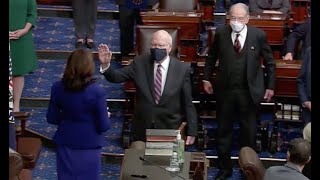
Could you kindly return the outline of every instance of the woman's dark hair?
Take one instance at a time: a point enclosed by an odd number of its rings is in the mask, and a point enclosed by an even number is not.
[[[83,89],[88,85],[94,82],[93,74],[94,74],[95,69],[95,65],[93,55],[91,51],[84,49],[78,49],[74,51],[73,51],[69,57],[68,59],[62,79],[64,86],[67,90],[76,91],[82,90]]]

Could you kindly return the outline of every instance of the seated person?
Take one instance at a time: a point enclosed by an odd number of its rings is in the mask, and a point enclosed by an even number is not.
[[[304,127],[303,132],[303,138],[311,143],[311,122],[310,122]],[[309,178],[310,180],[311,178],[311,163],[312,165],[311,159],[305,166],[303,169],[302,174]]]
[[[288,14],[290,10],[290,0],[249,0],[249,8],[252,13],[260,13],[277,14]]]
[[[310,17],[306,19],[305,22],[296,27],[289,35],[288,38],[286,45],[286,55],[282,58],[285,60],[293,60],[294,55],[294,51],[297,44],[300,40],[304,40],[303,41],[302,51],[301,54],[296,56],[298,60],[299,59],[302,59],[303,56],[306,51],[307,47],[311,46],[311,19]]]
[[[272,166],[267,169],[264,178],[264,180],[280,180],[278,179],[285,180],[306,180],[310,179],[308,178],[302,174],[302,171],[305,165],[310,161],[311,157],[311,143],[306,140],[302,138],[298,138],[291,140],[288,147],[287,158],[287,162],[285,165],[281,166]]]

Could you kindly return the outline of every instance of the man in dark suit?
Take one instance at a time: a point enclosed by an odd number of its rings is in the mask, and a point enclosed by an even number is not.
[[[255,139],[258,108],[262,100],[269,102],[274,94],[275,78],[275,63],[270,46],[267,44],[266,35],[264,31],[254,27],[246,25],[249,20],[249,10],[248,6],[242,3],[238,3],[230,6],[230,25],[217,28],[214,40],[205,63],[203,84],[205,92],[209,94],[213,94],[213,88],[210,81],[217,60],[219,60],[219,64],[217,68],[214,86],[217,99],[217,124],[218,122],[217,137],[218,167],[220,170],[216,179],[226,179],[232,175],[232,165],[230,156],[232,141],[233,120],[239,120],[240,124],[240,147],[247,146],[255,148]],[[265,68],[267,82],[264,82],[264,74],[261,63],[261,55],[263,58],[263,63]]]
[[[290,2],[290,0],[249,0],[249,3],[250,11],[254,13],[260,13],[277,14],[283,14],[288,15],[291,7]]]
[[[296,59],[302,59],[303,56],[306,51],[307,48],[311,46],[311,19],[310,17],[306,19],[304,23],[296,27],[290,34],[287,41],[287,45],[286,49],[287,53],[286,54],[283,58],[285,60],[293,60],[295,55]],[[299,40],[303,40],[303,45],[301,50],[301,54],[296,55],[294,54],[297,43],[301,41]]]
[[[111,53],[107,45],[103,44],[98,48],[101,67],[100,71],[108,81],[118,83],[130,80],[134,80],[136,87],[136,95],[135,114],[133,124],[133,137],[134,141],[145,141],[145,130],[150,128],[161,129],[178,129],[182,122],[182,115],[185,115],[187,122],[187,136],[186,145],[193,144],[197,133],[197,116],[195,108],[192,102],[190,72],[190,66],[169,55],[172,45],[172,38],[168,32],[160,29],[153,34],[150,48],[151,54],[146,54],[136,57],[131,64],[119,70],[115,70],[110,67]]]
[[[134,47],[134,30],[135,24],[142,24],[142,21],[140,15],[140,8],[144,8],[142,6],[146,4],[147,8],[149,8],[156,4],[157,0],[117,0],[116,3],[119,7],[119,19],[120,37],[120,41],[121,55],[124,56],[128,55],[133,49]]]
[[[311,157],[311,144],[306,140],[301,138],[297,138],[290,141],[287,154],[287,162],[285,165],[281,166],[272,166],[267,169],[264,178],[264,180],[309,180],[309,178],[308,178],[302,174],[302,170],[303,170],[305,165],[310,161]]]
[[[300,73],[297,79],[297,83],[299,98],[303,108],[303,112],[302,113],[303,117],[302,117],[305,123],[311,122],[311,46],[308,48],[307,49],[305,55],[303,59],[304,59],[300,72]]]

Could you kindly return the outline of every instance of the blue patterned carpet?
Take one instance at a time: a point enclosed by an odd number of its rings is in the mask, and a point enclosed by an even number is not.
[[[33,34],[35,42],[36,48],[38,50],[64,50],[71,51],[75,49],[75,43],[76,39],[74,34],[74,30],[73,19],[68,18],[50,17],[38,17],[37,24],[34,30]],[[120,41],[119,39],[120,33],[118,25],[118,20],[110,20],[98,19],[97,22],[95,36],[95,44],[97,45],[103,43],[107,44],[112,52],[120,52]],[[96,46],[95,51],[97,47]]]
[[[23,92],[22,97],[35,98],[50,98],[50,91],[52,83],[59,80],[62,76],[64,71],[64,67],[66,63],[66,60],[38,60],[39,68],[33,73],[25,76],[25,87]],[[108,98],[118,99],[122,99],[126,97],[124,93],[124,88],[122,83],[111,83],[105,80],[104,76],[100,74],[99,69],[99,65],[97,61],[96,66],[95,76],[97,80],[101,87],[105,88],[108,93]],[[120,68],[121,64],[115,61],[112,61],[112,68]]]
[[[98,0],[98,11],[101,10],[107,10],[114,11],[118,11],[118,7],[115,3],[116,0]],[[67,9],[71,9],[71,7],[69,6],[60,6],[44,5],[38,5],[39,8],[50,8]]]

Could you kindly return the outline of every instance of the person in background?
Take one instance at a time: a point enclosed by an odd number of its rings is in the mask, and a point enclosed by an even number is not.
[[[94,43],[94,37],[96,28],[97,12],[97,0],[72,0],[73,15],[74,25],[75,27],[76,43],[75,47],[78,48],[82,47],[84,45],[88,48],[90,49],[94,48],[95,44]]]
[[[101,44],[98,49],[99,57],[101,65],[99,70],[109,82],[118,83],[124,82],[129,80],[133,80],[136,86],[136,99],[134,119],[132,127],[133,137],[133,141],[146,141],[146,129],[178,129],[183,120],[183,114],[187,122],[187,133],[186,145],[190,145],[194,143],[198,128],[196,111],[192,101],[190,73],[190,65],[168,55],[172,49],[172,38],[168,32],[163,30],[158,30],[152,36],[150,53],[135,57],[133,61],[127,66],[121,69],[114,70],[110,65],[112,54],[107,45]]]
[[[10,39],[9,42],[9,148],[16,150],[16,135],[15,130],[16,132],[15,125],[15,119],[12,113],[13,113],[13,91],[12,74],[12,67],[10,51]]]
[[[36,24],[37,16],[37,5],[35,0],[9,0],[9,35],[12,64],[13,98],[13,112],[20,112],[20,101],[24,86],[24,77],[26,74],[34,72],[37,67],[38,67],[37,58],[35,51],[35,47],[32,32],[33,29]]]
[[[255,149],[257,120],[257,115],[260,104],[263,101],[269,102],[274,95],[275,79],[275,61],[273,57],[272,51],[266,39],[266,35],[263,30],[247,25],[249,18],[249,7],[241,2],[230,6],[230,24],[216,29],[214,41],[209,51],[205,64],[203,86],[205,92],[209,94],[213,94],[213,88],[210,81],[217,61],[219,60],[214,83],[215,87],[217,107],[217,144],[218,160],[217,164],[219,171],[216,177],[217,180],[227,179],[232,176],[232,171],[231,150],[232,140],[233,122],[239,119],[240,127],[240,147],[248,146]],[[265,67],[266,77],[264,77],[264,72],[261,66],[261,59],[263,59],[263,63]]]
[[[110,128],[110,122],[107,110],[107,95],[104,89],[95,83],[94,74],[95,65],[92,51],[85,49],[77,49],[69,56],[62,79],[54,83],[51,88],[51,95],[46,116],[47,122],[58,126],[57,130],[53,138],[54,143],[57,145],[56,152],[56,157],[58,180],[98,180],[101,172],[101,150],[105,140],[103,133]]]
[[[309,142],[311,143],[311,122],[310,122],[308,123],[307,123],[303,130],[303,138]],[[302,171],[302,174],[309,178],[310,180],[311,178],[311,163],[312,165],[311,159],[305,166]]]
[[[143,8],[143,4],[147,6],[144,8],[149,8],[156,4],[159,0],[117,0],[116,3],[119,7],[119,17],[120,39],[120,46],[121,54],[122,56],[126,56],[133,50],[134,46],[134,29],[136,24],[141,25],[142,21],[140,15],[141,8]]]
[[[272,166],[267,169],[265,173],[264,180],[309,180],[309,178],[308,178],[302,174],[302,171],[304,167],[311,159],[311,143],[306,140],[302,138],[297,138],[292,140],[291,140],[288,146],[287,157],[287,161],[285,165],[281,166]]]
[[[283,58],[285,60],[293,60],[295,56],[297,60],[298,59],[302,59],[305,53],[307,48],[311,46],[311,17],[308,17],[305,21],[305,22],[296,27],[289,35],[288,38],[286,45],[286,52],[287,52]],[[301,39],[303,44],[301,51],[301,54],[294,54],[297,43],[300,42]]]
[[[280,14],[289,15],[290,7],[291,9],[290,0],[249,0],[249,6],[250,12],[255,13],[261,13],[276,14]]]
[[[303,107],[302,112],[302,117],[304,122],[306,123],[311,122],[311,47],[310,47],[308,48],[307,49],[304,58],[303,63],[301,67],[300,72],[297,79],[297,86],[299,98],[302,106]]]

